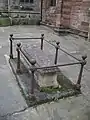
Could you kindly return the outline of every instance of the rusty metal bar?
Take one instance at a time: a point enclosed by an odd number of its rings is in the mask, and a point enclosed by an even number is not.
[[[12,58],[13,60],[13,34],[10,34],[10,39],[9,37],[10,43],[10,55],[9,55],[11,60]]]
[[[77,84],[76,85],[79,90],[81,86],[81,81],[83,70],[85,64],[86,66],[86,61],[87,55],[83,56],[82,57],[82,61],[80,71],[78,78]]]
[[[78,62],[67,63],[63,64],[50,66],[42,67],[38,67],[34,68],[37,70],[38,69],[46,69],[51,68],[60,67],[72,65],[82,64],[82,61],[78,61]],[[20,50],[24,56],[28,61],[30,63],[31,63],[29,59],[25,54],[21,48]],[[32,69],[31,67],[30,70]]]
[[[81,60],[77,58],[72,55],[61,48],[58,48],[65,53],[78,61],[79,61]]]
[[[43,50],[43,46],[44,34],[41,34],[41,50]]]
[[[60,46],[59,47],[60,42],[56,42],[56,44],[55,49],[56,47],[55,59],[54,64],[57,64],[58,52],[58,50]]]
[[[27,37],[29,38],[13,38],[13,40],[23,40],[28,39],[26,40],[31,39],[41,39],[41,37],[39,38],[31,38]]]
[[[38,67],[34,68],[37,70],[38,69],[46,69],[59,67],[68,66],[75,65],[82,64],[82,61],[80,61],[78,62],[70,63],[58,65],[50,66],[42,67]],[[28,69],[31,70],[33,68]]]
[[[78,61],[79,61],[81,60],[77,58],[72,55],[61,48],[58,49],[70,56]],[[48,41],[49,40],[44,39],[45,41],[55,47],[56,46]]]
[[[21,43],[18,43],[17,46],[16,50],[17,52],[17,67],[16,72],[19,73],[21,72],[20,65],[20,49]]]
[[[28,57],[26,55],[22,49],[20,49],[21,52],[28,61],[30,64],[30,61]]]
[[[35,68],[36,60],[35,59],[31,59],[30,62],[32,66],[31,73],[32,78],[31,81],[31,91],[30,94],[31,92],[31,97],[34,97],[34,89],[35,77],[34,79]]]

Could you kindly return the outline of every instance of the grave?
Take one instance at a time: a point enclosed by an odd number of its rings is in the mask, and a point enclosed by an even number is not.
[[[35,45],[29,46],[23,46],[22,50],[29,60],[34,59],[36,59],[36,65],[34,66],[38,67],[42,67],[55,65],[54,64],[54,63],[52,59],[46,55],[44,51],[42,50],[40,50],[40,48],[34,44]],[[37,70],[36,76],[37,76],[38,85],[41,87],[60,87],[60,86],[57,81],[57,72],[61,71],[57,68],[59,67],[54,67],[56,68],[49,68],[45,69]]]
[[[44,35],[40,35],[42,36],[38,38],[14,38],[13,35],[10,35],[10,58],[9,62],[11,66],[12,70],[16,77],[16,79],[23,95],[29,107],[30,106],[36,105],[56,100],[57,100],[61,98],[70,96],[74,95],[79,94],[81,93],[80,89],[81,85],[81,79],[84,65],[86,64],[86,60],[87,56],[82,56],[82,60],[78,60],[77,62],[61,64],[57,64],[58,52],[58,50],[61,50],[65,52],[64,50],[60,49],[59,42],[56,42],[56,46],[55,44],[53,50],[52,49],[53,55],[51,54],[49,50],[53,48],[52,47],[50,43],[44,40]],[[73,65],[77,65],[79,64],[81,65],[80,72],[78,78],[77,83],[73,84],[62,72],[60,68],[60,67],[65,66]],[[13,40],[30,40],[28,39],[32,40],[27,44],[22,44],[18,43],[16,48],[17,54],[17,55],[15,58],[13,55]],[[69,52],[68,55],[70,55]]]

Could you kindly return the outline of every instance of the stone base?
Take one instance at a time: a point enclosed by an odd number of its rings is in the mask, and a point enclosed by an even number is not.
[[[43,74],[39,74],[38,77],[38,83],[40,87],[48,87],[53,86],[54,87],[58,87],[59,85],[57,81],[57,73],[44,73],[46,74],[41,75]]]

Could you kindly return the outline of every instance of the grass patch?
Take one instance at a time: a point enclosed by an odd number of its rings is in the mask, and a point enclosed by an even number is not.
[[[58,91],[66,91],[66,88],[60,87],[61,88],[57,87],[56,88],[51,86],[52,87],[42,87],[40,88],[40,92],[53,93],[57,92]]]
[[[10,23],[10,19],[8,18],[0,18],[0,26],[8,26],[12,23]]]

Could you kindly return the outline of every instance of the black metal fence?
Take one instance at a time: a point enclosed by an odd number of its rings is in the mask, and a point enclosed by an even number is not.
[[[22,53],[27,60],[31,65],[32,66],[28,69],[31,70],[32,76],[32,86],[31,93],[33,96],[34,92],[34,86],[33,88],[34,84],[34,74],[36,70],[41,69],[46,69],[60,67],[75,65],[81,65],[80,70],[78,77],[77,83],[75,85],[76,89],[79,90],[80,90],[81,86],[81,80],[84,66],[86,65],[86,61],[87,55],[82,56],[82,57],[81,61],[80,59],[78,59],[61,48],[60,47],[60,43],[58,42],[56,42],[56,45],[53,44],[44,39],[44,34],[41,34],[41,37],[35,38],[15,38],[14,39],[13,34],[11,34],[9,39],[10,41],[10,59],[13,59],[13,41],[16,40],[25,40],[34,39],[41,40],[41,44],[40,46],[41,50],[43,50],[44,42],[45,41],[54,46],[56,50],[55,55],[54,65],[53,66],[39,67],[35,67],[36,61],[35,59],[30,59],[32,60],[28,59],[28,58],[23,51],[21,47],[21,43],[17,44],[17,50],[16,48],[17,52],[17,73],[20,73],[21,69],[20,68],[20,53]],[[76,60],[78,61],[76,62],[69,63],[63,64],[57,64],[58,55],[58,51],[60,50],[63,51],[63,52],[72,57]]]

